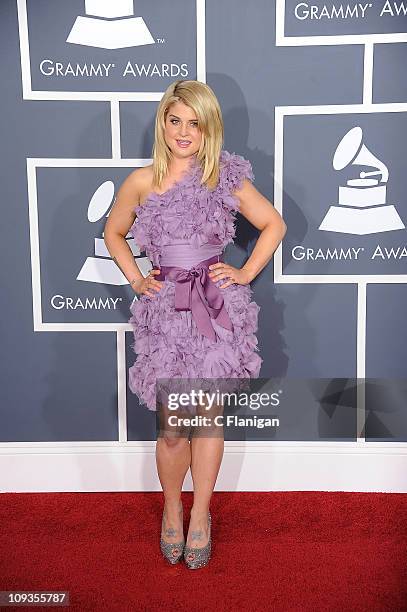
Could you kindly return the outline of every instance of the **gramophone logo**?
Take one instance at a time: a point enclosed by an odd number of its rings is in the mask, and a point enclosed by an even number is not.
[[[94,245],[94,255],[87,258],[82,267],[76,279],[76,280],[97,283],[119,286],[129,284],[127,279],[112,259],[104,241],[104,237],[96,237]],[[104,181],[98,188],[92,197],[88,207],[88,221],[92,223],[98,222],[104,216],[108,217],[107,211],[110,205],[114,205],[114,183],[111,181]],[[140,250],[130,232],[126,236],[127,242],[135,258],[140,255]],[[136,264],[144,271],[145,266],[142,260]]]
[[[85,10],[86,16],[78,16],[66,40],[69,43],[107,49],[115,49],[153,44],[155,41],[142,17],[134,17],[134,11],[133,0],[85,0]]]
[[[345,186],[339,186],[338,204],[330,207],[318,229],[349,234],[364,235],[396,230],[406,229],[394,205],[386,203],[386,187],[389,175],[387,166],[373,155],[362,142],[363,136],[362,129],[358,126],[348,131],[338,145],[333,158],[333,168],[339,171],[350,165],[355,166],[372,166],[376,170],[369,172],[361,171],[358,178],[348,180]],[[371,178],[379,174],[381,179]]]

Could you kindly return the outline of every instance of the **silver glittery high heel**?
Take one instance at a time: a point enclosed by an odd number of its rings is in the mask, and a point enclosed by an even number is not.
[[[211,547],[212,543],[211,534],[211,515],[208,511],[208,530],[209,536],[208,543],[204,547],[198,548],[192,547],[185,545],[184,550],[184,559],[186,564],[189,569],[197,569],[203,567],[207,565],[210,559],[211,555]]]
[[[160,543],[160,548],[162,553],[164,557],[170,564],[174,565],[179,562],[182,556],[185,544],[184,539],[177,543],[169,543],[163,540],[162,536],[164,523],[164,515],[163,513],[162,521]],[[183,509],[181,505],[181,521],[183,525]]]

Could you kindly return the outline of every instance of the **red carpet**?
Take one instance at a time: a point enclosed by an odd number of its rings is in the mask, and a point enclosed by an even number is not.
[[[213,526],[213,557],[208,567],[192,572],[182,564],[172,567],[161,558],[158,543],[161,515],[161,493],[2,494],[0,500],[0,590],[70,590],[70,610],[120,611],[141,610],[185,611],[222,610],[329,611],[407,611],[407,496],[402,494],[323,492],[276,492],[272,493],[215,493],[211,507]],[[190,509],[191,493],[183,493],[185,511]],[[44,606],[29,609],[48,610],[56,609]],[[15,607],[4,610],[27,609]]]

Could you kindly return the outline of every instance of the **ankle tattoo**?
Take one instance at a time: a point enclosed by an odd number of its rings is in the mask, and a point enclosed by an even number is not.
[[[201,530],[197,531],[192,531],[191,534],[191,540],[202,540],[203,536],[203,531]]]
[[[173,537],[177,535],[178,532],[179,531],[171,527],[165,529],[165,535],[169,537]]]

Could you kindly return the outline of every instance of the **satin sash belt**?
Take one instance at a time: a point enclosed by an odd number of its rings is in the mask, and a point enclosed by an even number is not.
[[[215,319],[216,323],[228,330],[233,331],[233,325],[224,305],[224,301],[221,291],[208,275],[208,266],[219,261],[223,261],[222,255],[216,255],[202,261],[188,269],[176,266],[160,266],[160,275],[154,275],[155,279],[161,281],[165,279],[175,282],[175,310],[180,311],[190,310],[200,332],[211,340],[216,341],[216,334],[210,319]]]

